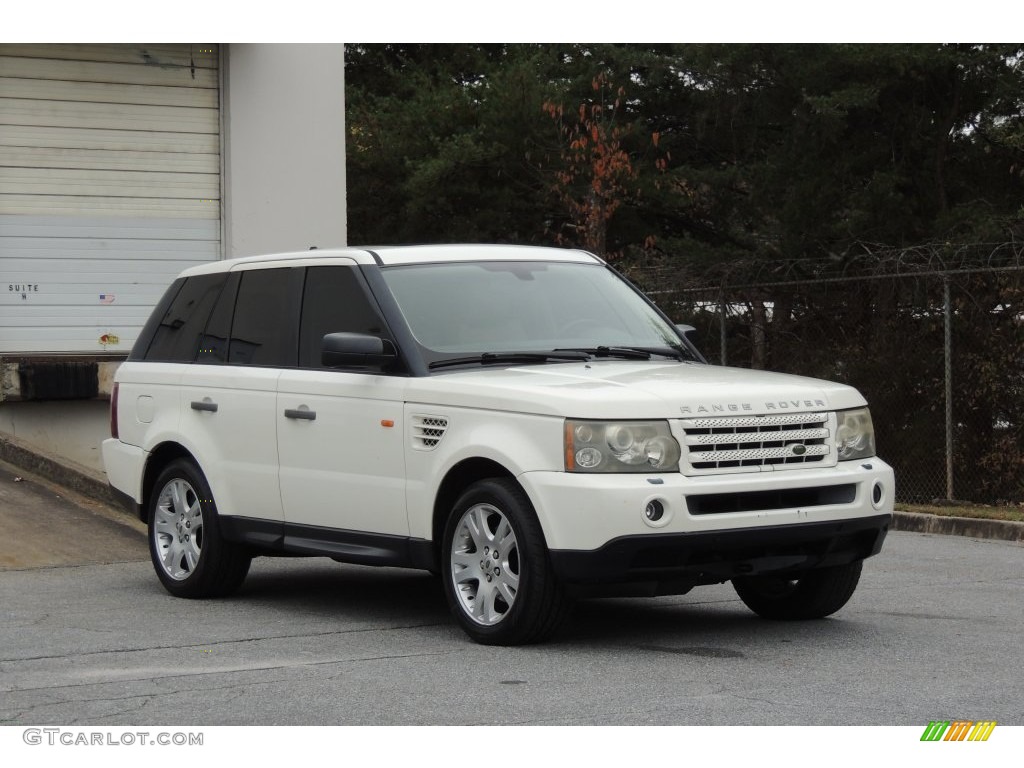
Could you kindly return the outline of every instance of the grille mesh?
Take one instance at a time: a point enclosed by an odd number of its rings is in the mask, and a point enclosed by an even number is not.
[[[821,465],[830,454],[829,413],[806,413],[802,414],[783,414],[759,417],[751,416],[684,419],[680,422],[685,434],[685,448],[689,465],[697,473],[724,471],[759,471],[763,467],[784,466],[791,469],[803,465]]]
[[[412,419],[412,435],[413,447],[425,450],[430,450],[436,447],[443,437],[447,429],[448,423],[448,418],[438,416],[414,415]]]

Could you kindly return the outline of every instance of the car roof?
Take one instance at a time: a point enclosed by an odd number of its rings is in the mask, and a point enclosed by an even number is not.
[[[598,264],[605,263],[596,256],[583,250],[536,246],[478,244],[453,244],[447,245],[386,246],[311,249],[302,251],[260,255],[211,262],[193,267],[182,272],[182,277],[263,266],[294,266],[313,265],[331,260],[347,261],[358,264],[375,264],[383,266],[470,261],[553,261]]]

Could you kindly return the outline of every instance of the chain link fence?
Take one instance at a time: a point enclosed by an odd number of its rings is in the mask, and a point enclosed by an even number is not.
[[[804,261],[734,265],[699,272],[665,265],[636,266],[622,271],[676,321],[697,327],[696,343],[710,362],[780,371],[847,383],[859,389],[870,402],[880,456],[895,467],[898,501],[916,503],[953,499],[992,504],[1024,502],[1024,266],[1018,246],[1010,244],[986,248],[876,251],[845,263],[843,269]]]

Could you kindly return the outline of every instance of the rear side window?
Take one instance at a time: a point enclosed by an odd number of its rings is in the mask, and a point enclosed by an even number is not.
[[[196,357],[207,321],[227,277],[224,272],[190,277],[186,279],[175,297],[161,316],[153,334],[153,338],[145,355],[145,360],[163,362],[193,362]]]
[[[144,360],[162,319],[167,312],[171,304],[177,296],[185,282],[185,278],[178,278],[169,286],[149,316],[134,345],[127,360],[133,361]]]
[[[219,299],[210,316],[201,340],[196,362],[202,364],[221,364],[227,362],[231,326],[240,277],[240,273],[230,273],[220,295]]]
[[[367,334],[390,339],[383,319],[371,300],[359,274],[355,268],[343,266],[308,267],[303,294],[299,365],[304,368],[323,368],[321,344],[324,335],[336,332],[346,332]]]
[[[270,367],[292,367],[296,366],[298,313],[297,284],[301,279],[301,268],[251,269],[242,273],[236,301],[228,351],[228,363]]]

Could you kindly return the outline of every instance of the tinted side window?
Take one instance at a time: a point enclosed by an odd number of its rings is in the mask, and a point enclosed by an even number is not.
[[[209,317],[204,334],[201,338],[196,362],[207,364],[227,363],[229,341],[232,321],[240,277],[240,273],[230,273],[217,302]]]
[[[250,270],[242,273],[236,301],[228,355],[228,363],[274,367],[290,367],[296,365],[297,303],[292,297],[294,281],[299,270],[279,268]]]
[[[160,319],[145,359],[152,361],[177,362],[191,362],[195,360],[201,337],[211,311],[227,277],[226,272],[189,277]]]
[[[385,323],[369,296],[361,277],[354,267],[338,266],[308,267],[305,283],[302,307],[299,365],[305,368],[322,368],[321,345],[324,334],[335,332],[350,332],[368,334],[391,339]]]
[[[133,361],[145,359],[150,346],[163,318],[171,304],[177,296],[185,282],[185,278],[178,278],[167,288],[162,297],[149,316],[130,353],[128,359]]]

